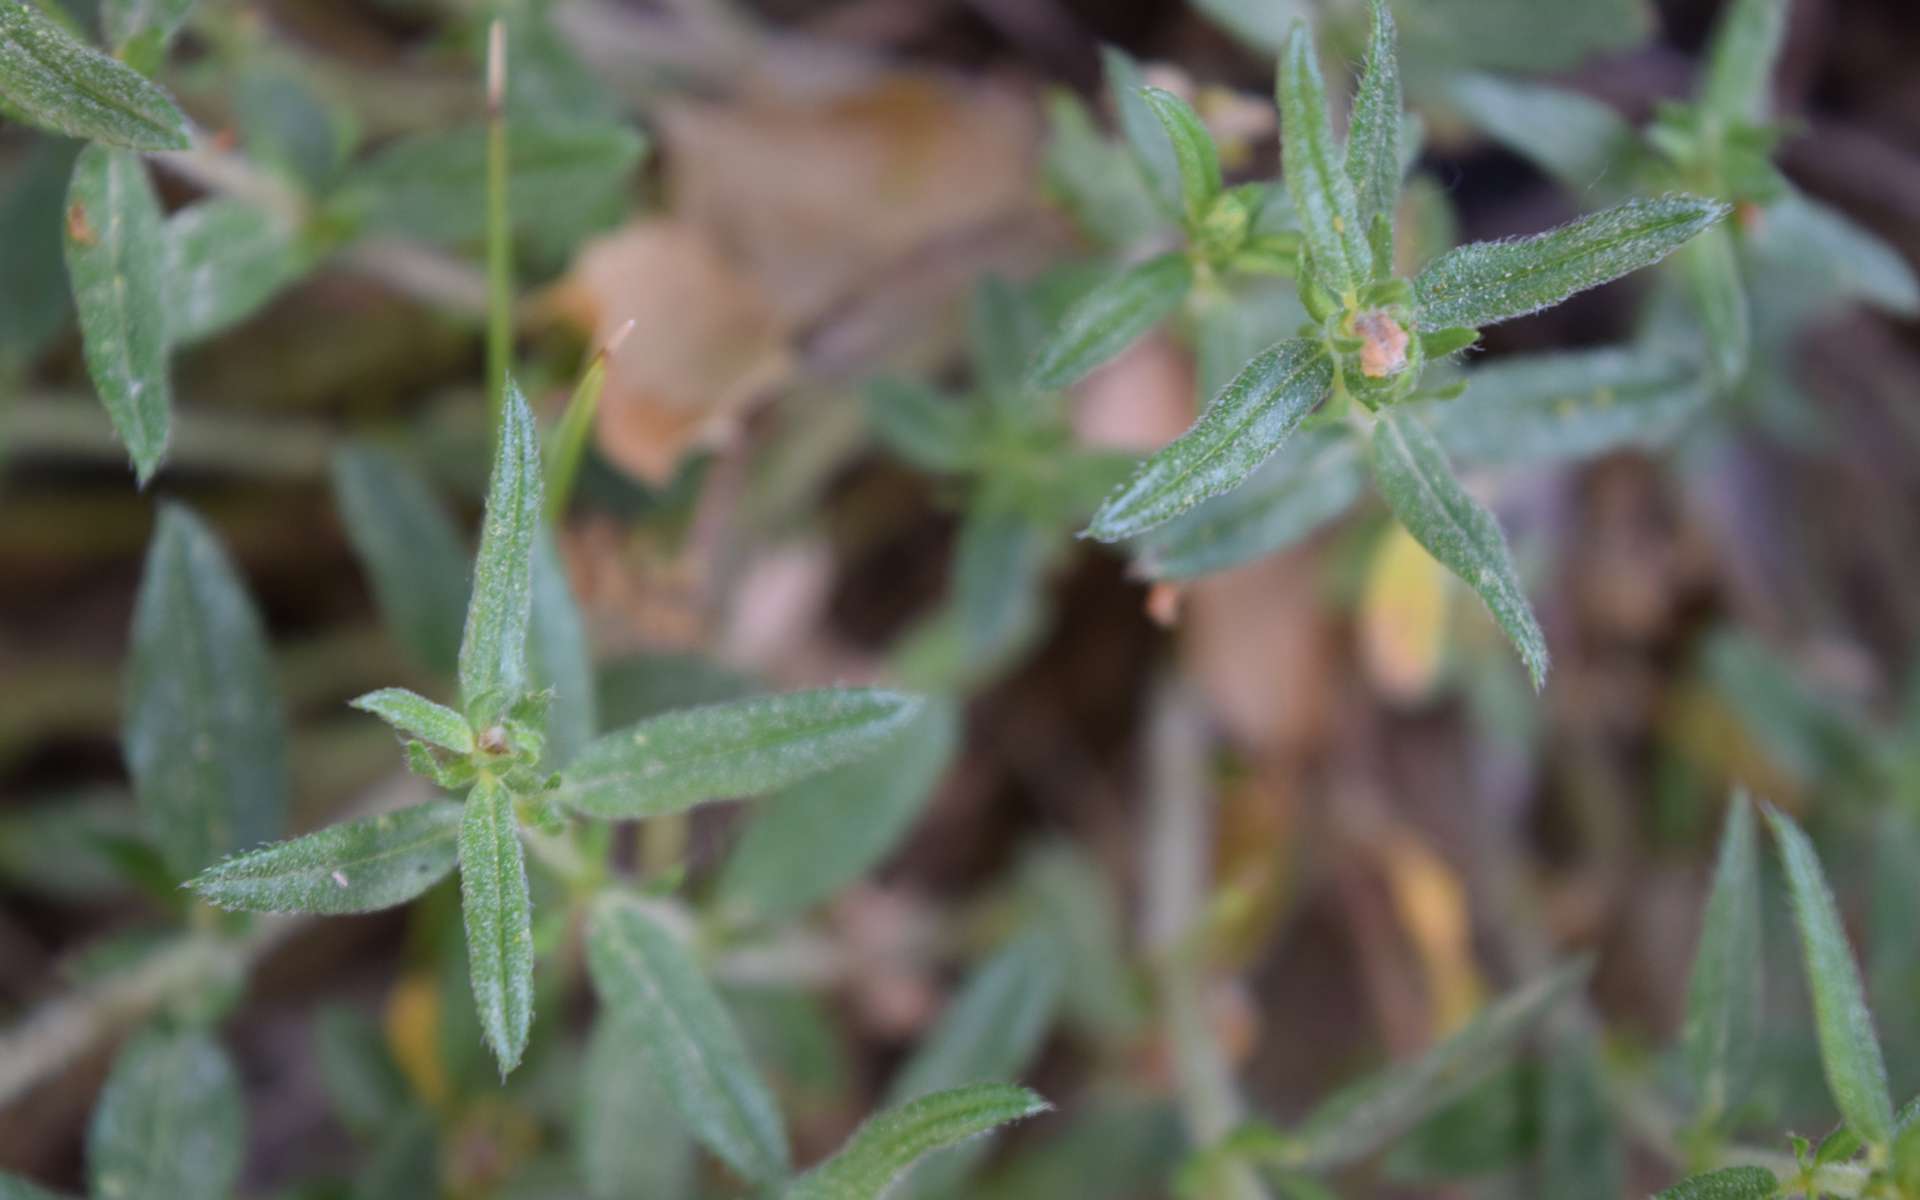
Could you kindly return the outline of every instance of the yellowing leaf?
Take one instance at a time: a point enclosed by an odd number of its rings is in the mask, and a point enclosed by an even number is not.
[[[1466,1024],[1481,1005],[1484,988],[1473,957],[1471,924],[1467,897],[1460,878],[1440,856],[1409,832],[1385,839],[1380,850],[1394,906],[1418,954],[1427,979],[1434,1035],[1447,1036]]]
[[[1402,703],[1414,703],[1432,694],[1444,665],[1453,588],[1448,573],[1402,526],[1394,525],[1378,542],[1371,557],[1359,615],[1360,650],[1370,680],[1385,696]]]

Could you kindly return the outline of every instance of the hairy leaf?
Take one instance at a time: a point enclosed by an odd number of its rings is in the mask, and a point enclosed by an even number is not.
[[[1766,815],[1782,858],[1800,934],[1822,1062],[1829,1089],[1843,1118],[1868,1146],[1888,1146],[1894,1131],[1894,1117],[1883,1057],[1865,1001],[1861,981],[1838,910],[1811,842],[1790,817],[1769,807]]]
[[[1282,130],[1283,174],[1319,278],[1332,291],[1346,296],[1371,277],[1371,259],[1353,185],[1343,168],[1343,153],[1328,120],[1325,88],[1309,28],[1304,22],[1296,24],[1281,55],[1277,87]]]
[[[469,706],[488,695],[503,709],[527,683],[526,645],[532,605],[531,558],[542,518],[542,467],[537,434],[531,412],[519,388],[509,379],[505,390],[496,453],[489,483],[479,549],[475,560],[472,591],[459,656],[459,676],[463,705]]]
[[[90,139],[109,145],[149,151],[184,149],[190,144],[185,119],[168,96],[135,70],[77,41],[31,4],[12,0],[0,5],[0,105],[26,122],[71,137]]]
[[[793,785],[759,805],[720,877],[718,895],[721,906],[766,919],[795,915],[865,874],[896,846],[925,805],[956,750],[959,732],[958,714],[951,702],[935,699],[925,704],[896,736],[866,756]]]
[[[1750,801],[1737,793],[1729,804],[1713,882],[1690,975],[1683,1043],[1702,1122],[1712,1124],[1735,1107],[1751,1069],[1758,1043],[1762,978],[1758,849]]]
[[[865,1122],[833,1157],[794,1183],[785,1193],[787,1200],[880,1200],[925,1154],[966,1141],[1002,1125],[1046,1112],[1050,1107],[1042,1098],[1024,1088],[1002,1084],[982,1084],[933,1093],[879,1114]]]
[[[1392,228],[1402,175],[1401,126],[1403,104],[1395,45],[1395,31],[1392,15],[1384,0],[1372,0],[1372,26],[1365,63],[1350,119],[1345,150],[1345,170],[1354,191],[1359,229],[1366,232],[1376,215],[1384,215]],[[1391,269],[1392,256],[1389,252],[1387,266]]]
[[[680,811],[710,800],[740,797],[774,790],[857,759],[891,740],[926,703],[918,697],[877,689],[823,689],[716,704],[658,716],[592,742],[562,774],[553,798],[585,814],[610,819],[636,818]]]
[[[136,57],[126,52],[141,42],[150,47],[155,57],[180,26],[193,6],[194,0],[103,0],[100,9],[102,23],[108,44],[121,51],[123,59]]]
[[[1704,332],[1706,356],[1717,382],[1724,388],[1736,383],[1746,372],[1750,343],[1748,301],[1733,234],[1726,226],[1712,228],[1683,248],[1678,259]]]
[[[1138,65],[1127,53],[1111,46],[1102,47],[1102,60],[1106,83],[1123,133],[1135,165],[1155,205],[1166,218],[1177,218],[1182,210],[1182,187],[1181,170],[1175,149],[1155,112],[1144,96],[1145,81]]]
[[[400,732],[459,754],[470,754],[474,748],[473,733],[465,717],[458,712],[401,688],[385,688],[362,696],[351,702],[351,706],[379,717]]]
[[[1221,192],[1223,184],[1218,152],[1210,134],[1196,112],[1180,97],[1161,88],[1149,86],[1141,90],[1142,98],[1161,125],[1174,152],[1184,213],[1190,227],[1195,226],[1205,217],[1213,201]]]
[[[464,614],[468,602],[467,555],[458,530],[422,479],[391,451],[366,445],[346,445],[337,452],[331,465],[335,500],[349,540],[369,576],[378,609],[395,642],[422,666],[450,676],[456,669]]]
[[[1771,109],[1771,77],[1786,32],[1788,0],[1732,0],[1723,10],[1706,58],[1706,72],[1700,95],[1703,109],[1719,122],[1755,124],[1767,120]]]
[[[1285,341],[1255,357],[1221,393],[1188,432],[1144,462],[1130,481],[1100,507],[1085,534],[1100,541],[1112,542],[1139,535],[1170,520],[1238,484],[1277,451],[1303,419],[1325,398],[1332,384],[1332,366],[1319,343],[1311,338]]]
[[[1778,1194],[1780,1185],[1771,1172],[1759,1167],[1731,1167],[1692,1177],[1657,1194],[1656,1200],[1765,1200]]]
[[[1398,409],[1384,411],[1373,432],[1371,460],[1374,477],[1384,499],[1401,523],[1441,563],[1472,587],[1518,650],[1535,688],[1543,687],[1550,662],[1545,639],[1526,598],[1503,535],[1494,517],[1467,493],[1452,472],[1438,442],[1418,419]]]
[[[69,186],[65,227],[66,263],[82,333],[88,373],[133,462],[141,487],[149,481],[165,455],[171,415],[171,390],[168,372],[169,328],[165,273],[166,248],[159,205],[141,158],[133,152],[93,144],[79,154]],[[9,0],[0,12],[29,11],[29,6]]]
[[[362,913],[393,907],[416,897],[450,873],[456,864],[462,805],[448,801],[432,801],[418,806],[347,822],[226,859],[196,876],[189,886],[207,902],[224,909],[259,912]]]
[[[775,1100],[756,1073],[736,1026],[682,942],[633,902],[610,898],[596,906],[587,935],[587,960],[596,990],[609,1011],[637,1034],[645,1063],[695,1137],[750,1181],[765,1183],[782,1177],[788,1169],[789,1150]]]
[[[1448,85],[1447,96],[1468,119],[1499,143],[1530,161],[1562,184],[1580,194],[1615,192],[1630,186],[1629,167],[1639,141],[1633,127],[1608,106],[1584,95],[1547,85],[1522,82],[1489,75],[1473,74],[1458,77]]]
[[[92,1194],[95,1200],[202,1200],[229,1195],[238,1179],[244,1151],[244,1115],[239,1085],[225,1052],[202,1032],[150,1032],[137,1036],[118,1053],[88,1131],[87,1153]]]
[[[607,1010],[597,1018],[584,1051],[579,1100],[574,1128],[574,1156],[591,1200],[684,1200],[693,1195],[696,1175],[693,1140],[652,1064],[637,1060],[646,1041],[644,1030],[629,1017]]]
[[[1415,280],[1422,329],[1486,326],[1541,310],[1578,293],[1655,263],[1723,217],[1730,209],[1721,202],[1683,194],[1654,199],[1636,199],[1530,238],[1469,244],[1449,251],[1426,266]]]
[[[1346,429],[1329,426],[1300,432],[1243,483],[1145,535],[1136,549],[1136,566],[1151,578],[1173,580],[1195,578],[1247,563],[1295,544],[1350,508],[1362,493],[1368,475],[1357,442]]]
[[[1069,386],[1118,353],[1179,307],[1192,284],[1192,267],[1182,254],[1168,253],[1135,265],[1093,288],[1064,313],[1059,323],[1039,349],[1029,373],[1029,386],[1040,391],[1055,391]]]
[[[174,214],[165,224],[165,282],[170,335],[177,345],[203,340],[239,324],[300,275],[306,265],[293,228],[275,214],[241,200],[223,197],[200,201]]]
[[[1425,413],[1436,438],[1452,461],[1476,464],[1531,463],[1591,457],[1624,447],[1656,448],[1669,444],[1705,406],[1709,392],[1696,364],[1651,347],[1626,347],[1507,357],[1468,373],[1468,391],[1460,398],[1431,406]]]
[[[499,780],[483,775],[466,799],[458,839],[462,906],[466,935],[471,986],[485,1041],[493,1051],[503,1079],[520,1061],[530,1032],[533,1000],[533,955],[530,896],[513,795]]]
[[[263,629],[244,587],[213,533],[186,508],[170,503],[161,509],[137,595],[126,685],[122,741],[137,800],[171,872],[183,879],[230,853],[278,837],[284,823],[288,788],[284,724]]]
[[[1920,311],[1920,281],[1901,252],[1830,206],[1793,191],[1767,207],[1760,230],[1748,243],[1755,256],[1764,264],[1782,273],[1802,289],[1813,281],[1845,298],[1857,298],[1898,314],[1911,315]]]

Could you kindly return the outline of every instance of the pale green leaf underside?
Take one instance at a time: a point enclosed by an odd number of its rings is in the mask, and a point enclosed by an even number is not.
[[[1477,328],[1536,312],[1576,294],[1655,263],[1723,217],[1730,208],[1719,201],[1684,195],[1636,199],[1532,237],[1504,241],[1474,243],[1446,252],[1427,265],[1415,280],[1421,329],[1428,330],[1457,327]]]
[[[542,516],[542,467],[538,438],[532,414],[518,386],[508,379],[502,406],[497,450],[491,474],[459,661],[460,688],[464,706],[490,694],[502,708],[526,685],[526,643],[531,611],[531,558]]]
[[[636,1051],[645,1039],[634,1021],[608,1009],[597,1017],[584,1052],[574,1128],[574,1158],[591,1200],[630,1200],[639,1197],[679,1200],[693,1195],[697,1168],[694,1143],[681,1117],[649,1064]]]
[[[1002,1084],[982,1084],[934,1093],[869,1118],[833,1157],[794,1183],[786,1192],[786,1200],[879,1200],[924,1154],[968,1140],[1005,1124],[1039,1114],[1050,1107],[1042,1098],[1024,1088]]]
[[[789,1151],[776,1103],[755,1071],[744,1042],[721,1001],[681,942],[635,903],[609,898],[594,910],[587,936],[588,966],[601,1001],[640,1038],[640,1056],[696,1138],[746,1178],[762,1183],[781,1178],[788,1171]]]
[[[586,815],[610,819],[638,818],[680,811],[706,801],[749,796],[786,786],[872,752],[897,734],[925,705],[921,698],[881,689],[824,689],[727,702],[665,714],[603,737],[588,745],[562,774],[554,799]]]
[[[198,202],[174,214],[165,224],[166,261],[165,282],[171,338],[182,345],[210,337],[233,327],[264,306],[278,291],[298,277],[305,264],[292,225],[269,211],[237,199],[223,197]]]
[[[1868,1145],[1888,1146],[1894,1131],[1894,1117],[1884,1062],[1854,958],[1836,904],[1811,842],[1790,817],[1770,808],[1766,814],[1782,858],[1800,936],[1824,1072],[1835,1103],[1850,1128]]]
[[[244,1153],[244,1116],[239,1085],[225,1052],[202,1032],[149,1032],[135,1037],[118,1054],[88,1128],[87,1155],[93,1200],[203,1200],[230,1195],[239,1175]]]
[[[1184,255],[1169,253],[1133,266],[1095,288],[1070,307],[1039,350],[1029,374],[1029,385],[1039,391],[1053,391],[1068,387],[1111,358],[1179,307],[1192,283],[1192,270]]]
[[[1432,556],[1474,589],[1520,654],[1536,690],[1544,684],[1550,662],[1545,639],[1524,593],[1503,535],[1494,517],[1468,494],[1449,468],[1442,448],[1417,417],[1390,408],[1381,414],[1373,432],[1371,461],[1377,486],[1397,518]]]
[[[1682,1041],[1701,1119],[1713,1122],[1736,1106],[1752,1064],[1759,1033],[1761,978],[1761,945],[1758,847],[1751,806],[1745,796],[1737,793],[1729,805],[1712,886],[1691,971]]]
[[[0,103],[27,122],[61,134],[144,151],[185,149],[189,143],[185,119],[166,94],[133,69],[75,40],[31,4],[12,0],[0,5]]]
[[[472,729],[462,714],[403,688],[385,688],[359,697],[351,702],[351,706],[381,718],[398,731],[459,754],[470,754],[474,748]]]
[[[66,263],[82,334],[87,371],[133,462],[142,487],[157,470],[166,451],[172,412],[168,362],[170,325],[166,291],[164,230],[159,205],[139,155],[97,144],[87,147],[76,161],[67,196]],[[26,11],[17,0],[7,0],[0,11]]]
[[[284,724],[263,628],[243,585],[213,533],[186,508],[164,505],[149,550],[136,601],[121,740],[141,812],[170,870],[182,880],[227,855],[278,837],[283,827],[288,789]]]
[[[530,1030],[533,1000],[533,955],[530,894],[512,793],[494,778],[484,776],[467,797],[459,831],[458,854],[471,986],[482,1031],[504,1077],[520,1062]]]
[[[1139,535],[1174,518],[1238,484],[1275,453],[1304,418],[1324,399],[1332,385],[1332,366],[1317,340],[1295,339],[1281,343],[1257,356],[1233,379],[1188,432],[1144,462],[1130,481],[1102,504],[1085,533],[1096,540],[1111,542]]]
[[[457,863],[462,806],[452,801],[433,802],[332,826],[301,837],[245,853],[216,864],[192,880],[191,888],[209,903],[228,910],[333,914],[363,913],[393,907],[417,897],[452,871]]]

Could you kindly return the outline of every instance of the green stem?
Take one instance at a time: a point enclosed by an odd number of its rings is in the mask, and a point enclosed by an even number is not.
[[[498,431],[513,345],[513,287],[508,199],[509,165],[505,85],[506,75],[506,39],[504,23],[497,18],[490,26],[487,61],[487,272],[489,301],[486,352],[487,387],[492,428]]]

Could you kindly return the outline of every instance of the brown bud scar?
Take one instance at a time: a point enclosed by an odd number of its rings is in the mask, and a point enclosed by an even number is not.
[[[505,752],[507,748],[507,737],[505,727],[494,724],[482,732],[478,740],[479,748],[488,753],[496,754]]]
[[[90,224],[83,204],[75,203],[67,209],[65,216],[67,237],[74,243],[84,246],[91,246],[97,243],[97,236]]]
[[[1362,374],[1370,378],[1383,378],[1397,373],[1406,367],[1409,334],[1384,311],[1373,310],[1359,314],[1354,321],[1354,332],[1364,340],[1358,357]]]
[[[1145,609],[1150,619],[1163,628],[1169,628],[1177,623],[1185,591],[1176,583],[1160,582],[1153,585],[1146,598]]]

